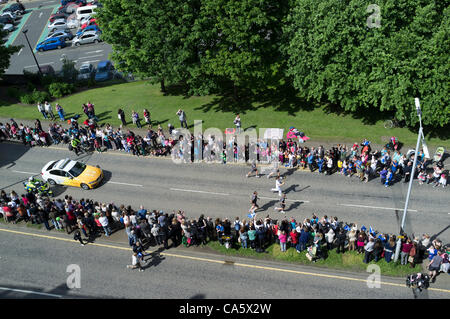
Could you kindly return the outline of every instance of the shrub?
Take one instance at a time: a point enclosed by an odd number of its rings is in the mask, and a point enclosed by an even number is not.
[[[20,96],[20,102],[24,104],[34,104],[34,98],[33,94],[22,94],[24,95]]]
[[[66,83],[52,83],[51,85],[50,83],[48,90],[51,96],[55,97],[56,98],[60,98],[66,95],[73,93],[76,87],[72,84]]]
[[[35,89],[32,94],[33,98],[33,103],[41,102],[42,103],[46,101],[49,101],[50,99],[51,98],[49,93],[45,91],[38,91]]]

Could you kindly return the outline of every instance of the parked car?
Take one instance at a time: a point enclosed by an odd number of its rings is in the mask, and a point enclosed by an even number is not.
[[[40,52],[41,52],[54,49],[60,49],[66,46],[65,40],[64,39],[60,37],[55,37],[57,38],[52,38],[45,40],[41,42],[36,46],[36,50]]]
[[[67,23],[65,19],[58,19],[51,23],[49,23],[48,28],[51,31],[49,32],[53,32],[57,30],[61,30],[66,29],[68,28]]]
[[[40,68],[42,75],[47,76],[55,76],[56,73],[51,65],[41,65]]]
[[[52,38],[63,38],[64,41],[68,41],[73,39],[74,36],[72,34],[68,29],[64,30],[58,30],[48,35],[48,36],[45,40]]]
[[[84,80],[93,79],[95,76],[96,71],[94,66],[92,64],[88,63],[83,63],[79,69],[78,80]]]
[[[96,19],[94,18],[95,19],[90,19],[89,21],[84,23],[84,24],[81,25],[81,29],[83,30],[84,29],[88,26],[93,25],[97,25],[96,23]]]
[[[2,16],[10,17],[13,21],[17,19],[18,17],[15,13],[8,11],[4,12],[2,12],[1,15]]]
[[[94,24],[94,25],[87,26],[86,28],[82,30],[81,28],[78,29],[76,33],[76,36],[79,36],[85,32],[90,31],[96,31],[101,32],[101,31],[98,26],[99,25]]]
[[[100,61],[97,66],[97,69],[95,77],[95,81],[99,81],[97,82],[113,79],[115,70],[114,71],[114,67],[111,62],[112,61],[106,60],[102,61]]]
[[[72,2],[68,2],[64,5],[59,7],[57,12],[71,13],[75,13],[77,12],[77,8],[82,6],[82,4],[80,3]]]
[[[70,2],[63,6],[59,7],[57,13],[67,13],[72,14],[76,13],[77,8],[83,5],[79,4],[78,4],[74,2]]]
[[[86,31],[88,32],[83,32],[81,35],[74,38],[73,37],[72,44],[74,46],[78,46],[82,44],[95,43],[97,43],[101,41],[101,33],[97,31]]]
[[[3,24],[14,24],[14,19],[10,18],[10,17],[6,15],[4,16],[0,16],[0,23]]]
[[[71,14],[72,13],[58,13],[51,15],[49,19],[50,24],[51,23],[58,19],[62,19],[66,20]]]
[[[14,25],[12,24],[4,24],[0,23],[0,28],[4,31],[8,32],[12,32],[14,29]]]
[[[75,18],[74,17],[70,17],[66,20],[66,24],[69,29],[79,28],[78,27],[80,26],[80,22]]]
[[[23,15],[26,11],[25,7],[20,3],[13,3],[12,5],[2,11],[5,12],[12,12],[17,15]]]
[[[79,5],[85,6],[87,4],[86,0],[61,0],[61,6],[65,6],[70,3],[81,4]]]
[[[82,17],[81,19],[77,19],[79,20],[81,25],[82,25],[87,22],[91,20],[92,18],[93,20],[93,17],[89,15],[90,16]]]

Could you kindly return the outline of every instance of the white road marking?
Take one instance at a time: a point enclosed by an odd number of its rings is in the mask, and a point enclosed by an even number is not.
[[[62,295],[51,294],[47,293],[38,292],[26,290],[14,289],[2,287],[0,287],[0,290],[3,290],[17,292],[29,294],[37,294],[39,295],[53,297],[58,298],[62,298]]]
[[[344,206],[352,207],[367,208],[376,209],[393,210],[399,210],[401,211],[405,209],[403,208],[391,208],[385,207],[367,206],[362,205],[348,204],[339,204],[337,205]],[[417,212],[417,210],[409,209],[408,210],[408,211]]]
[[[174,188],[170,188],[170,190],[177,191],[191,192],[198,193],[202,193],[209,194],[220,195],[227,196],[230,194],[224,193],[220,193],[204,191],[195,190],[183,189]]]
[[[40,66],[53,64],[56,62],[51,62],[47,63],[43,63],[39,64]],[[32,68],[36,67],[37,69],[37,66],[36,65],[33,65],[29,66],[24,66],[24,68]]]
[[[79,57],[79,59],[87,59],[96,57],[100,57],[104,55],[95,55],[93,56]]]
[[[264,197],[258,196],[259,199],[263,199],[276,200],[280,200],[281,197],[277,198]],[[311,201],[301,200],[294,200],[286,199],[286,201],[293,202],[301,202],[308,203]]]
[[[77,62],[87,63],[91,63],[98,62],[101,60],[96,60],[88,61],[90,60],[86,61],[79,61]]]
[[[98,50],[94,51],[86,52],[86,54],[97,53],[103,52],[103,50]]]
[[[22,171],[13,170],[12,172],[23,174],[25,174],[38,175],[39,173],[30,172]]]
[[[19,56],[23,50],[23,48],[21,48],[18,53],[17,55]]]
[[[143,185],[135,184],[124,183],[118,182],[113,182],[109,181],[106,183],[116,184],[123,185],[134,186],[139,187],[143,187]]]
[[[40,12],[39,17],[40,19],[42,17],[43,13],[44,12]]]

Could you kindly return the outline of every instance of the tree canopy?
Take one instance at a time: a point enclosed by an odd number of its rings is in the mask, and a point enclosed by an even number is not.
[[[7,34],[7,32],[2,30],[0,27],[0,74],[0,75],[4,74],[5,70],[9,68],[10,64],[10,59],[13,54],[19,51],[21,47],[19,46],[5,46],[5,41],[1,39],[4,39]]]
[[[119,68],[160,81],[164,90],[164,83],[185,85],[190,94],[223,93],[233,87],[235,97],[240,87],[257,93],[279,88],[286,84],[294,88],[298,95],[310,101],[330,102],[349,112],[381,111],[390,112],[411,126],[416,124],[414,97],[421,98],[424,124],[437,127],[450,124],[449,86],[450,18],[449,0],[379,0],[375,7],[370,0],[244,0],[240,1],[228,0],[104,0],[98,16],[104,39],[113,46],[112,58]]]

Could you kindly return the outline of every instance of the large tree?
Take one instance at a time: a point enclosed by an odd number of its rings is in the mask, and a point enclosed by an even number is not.
[[[161,82],[161,88],[164,92],[167,83],[178,83],[187,80],[190,76],[190,70],[196,59],[195,45],[187,41],[199,9],[199,0],[137,0],[133,1],[125,0],[102,0],[103,7],[98,12],[99,25],[103,32],[103,39],[113,46],[112,58],[117,64],[118,68],[151,78],[156,82]]]
[[[0,28],[0,71],[0,75],[4,74],[5,70],[9,68],[10,64],[10,59],[12,55],[20,50],[21,46],[5,46],[5,41],[1,39],[4,39],[7,34],[7,33]]]
[[[414,125],[418,120],[415,114],[414,97],[420,97],[422,101],[423,117],[424,123],[435,126],[443,126],[450,123],[449,89],[448,84],[449,64],[448,53],[450,49],[448,1],[404,0],[381,0],[376,2],[380,9],[377,23],[371,19],[377,11],[367,10],[373,1],[365,0],[295,0],[289,16],[289,21],[284,30],[290,41],[284,46],[288,59],[287,75],[291,77],[294,85],[301,95],[310,100],[324,100],[341,105],[345,110],[372,109],[395,112],[397,118],[405,120],[407,124]]]
[[[202,70],[208,75],[217,77],[230,82],[234,89],[234,94],[237,98],[237,88],[242,87],[256,91],[265,90],[272,87],[277,87],[283,75],[282,70],[283,60],[280,55],[279,45],[282,35],[282,23],[288,10],[287,1],[283,0],[278,1],[264,0],[203,0],[199,17],[196,21],[193,34],[196,43],[200,43],[199,53]]]

